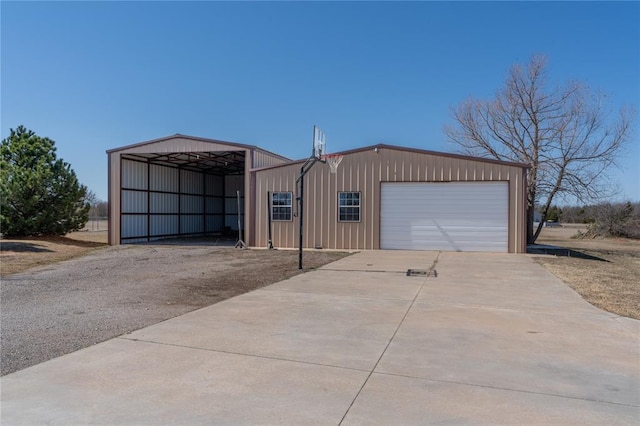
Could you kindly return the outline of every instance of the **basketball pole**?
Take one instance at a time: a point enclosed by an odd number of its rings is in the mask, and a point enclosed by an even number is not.
[[[299,222],[299,242],[298,265],[298,269],[303,269],[303,224],[304,214],[303,216],[304,208],[304,177],[314,164],[319,161],[314,155],[308,159],[306,161],[302,167],[301,167],[299,176],[295,183],[300,185],[299,196],[297,200],[299,204],[298,214]]]
[[[303,166],[300,173],[300,180],[299,213],[299,242],[298,265],[298,269],[301,270],[303,269],[303,236],[304,204],[304,176],[306,173]]]
[[[316,130],[317,128],[314,124],[313,135],[313,143],[312,154],[301,167],[299,176],[296,180],[296,184],[300,184],[299,196],[297,200],[299,204],[298,214],[299,222],[299,239],[298,268],[299,270],[303,269],[303,226],[304,214],[303,216],[304,208],[304,177],[317,161],[324,162],[322,159],[317,157],[315,144],[316,140]]]

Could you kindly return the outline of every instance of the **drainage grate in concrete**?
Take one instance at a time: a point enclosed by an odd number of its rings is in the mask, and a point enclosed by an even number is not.
[[[406,273],[406,276],[418,276],[437,277],[437,271],[434,269],[425,270],[423,269],[408,269]]]

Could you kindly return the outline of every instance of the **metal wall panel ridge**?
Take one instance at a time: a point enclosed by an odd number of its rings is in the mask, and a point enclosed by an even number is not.
[[[148,189],[147,174],[147,164],[142,162],[123,159],[122,162],[122,180],[121,184],[123,188],[144,190]]]
[[[147,237],[147,217],[140,215],[134,215],[122,214],[121,219],[121,238],[143,237]]]
[[[224,199],[221,197],[207,197],[205,205],[205,214],[224,214]]]
[[[181,170],[180,181],[180,192],[190,194],[204,194],[204,182],[203,173],[185,170]]]
[[[287,161],[280,157],[260,150],[253,150],[253,168],[258,168],[276,165],[284,163]]]
[[[180,195],[180,213],[185,214],[204,214],[204,196],[184,195]]]
[[[179,194],[168,193],[152,192],[149,194],[150,200],[150,213],[172,213],[177,214],[179,211]]]
[[[138,191],[126,190],[122,189],[121,202],[122,213],[147,213],[148,208],[147,203],[147,191]]]
[[[150,164],[150,189],[155,191],[170,192],[178,192],[179,188],[178,184],[179,180],[178,176],[179,172],[179,168]]]
[[[215,196],[224,196],[224,177],[220,176],[207,174],[205,177],[205,185],[206,195]]]
[[[150,224],[150,236],[163,236],[174,235],[178,234],[178,215],[151,215],[149,220]]]
[[[204,224],[202,216],[188,216],[184,215],[180,217],[180,225],[181,233],[185,234],[204,233]]]

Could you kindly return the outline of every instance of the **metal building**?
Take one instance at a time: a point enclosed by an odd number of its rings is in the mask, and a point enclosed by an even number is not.
[[[306,174],[304,192],[303,247],[310,248],[347,249],[401,249],[467,251],[485,251],[522,253],[526,252],[526,165],[384,145],[377,145],[340,153],[343,159],[336,173],[330,173],[328,165],[318,163]],[[293,248],[298,246],[297,189],[295,184],[302,162],[291,162],[255,170],[255,219],[254,234],[250,244],[265,247],[268,241],[270,212],[272,242],[275,247]]]
[[[526,253],[526,165],[387,145],[376,145],[339,153],[343,159],[336,173],[331,173],[328,165],[318,162],[310,169],[304,181],[303,247],[329,249],[403,249]],[[297,180],[303,161],[294,161],[254,146],[181,135],[177,135],[108,151],[109,167],[109,244],[138,242],[177,236],[197,236],[237,229],[237,190],[241,195],[240,216],[248,246],[267,247],[270,241],[275,248],[297,248],[299,235],[298,194]]]
[[[237,191],[241,191],[240,220],[245,232],[250,233],[252,222],[244,214],[251,211],[250,200],[246,195],[250,193],[250,169],[288,162],[286,158],[254,146],[175,134],[169,137],[148,141],[107,151],[108,158],[109,244],[132,243],[179,236],[197,236],[238,229],[238,206]]]

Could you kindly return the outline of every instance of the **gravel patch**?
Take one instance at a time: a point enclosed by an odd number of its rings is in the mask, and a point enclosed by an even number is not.
[[[287,278],[300,273],[297,267],[297,253],[293,251],[241,250],[224,247],[162,245],[132,245],[110,247],[99,249],[86,256],[22,273],[3,277],[0,289],[0,375],[4,375],[150,325]],[[305,271],[344,257],[345,253],[317,251],[305,253]]]

